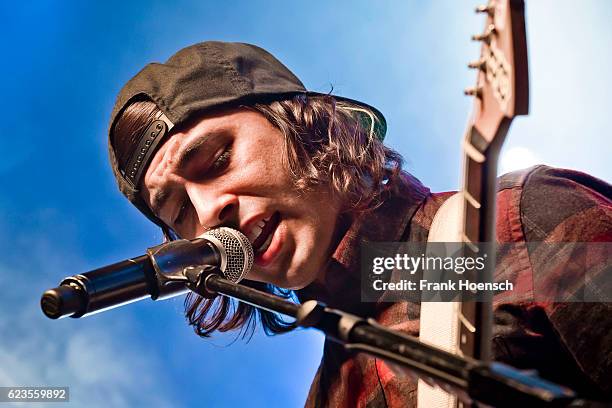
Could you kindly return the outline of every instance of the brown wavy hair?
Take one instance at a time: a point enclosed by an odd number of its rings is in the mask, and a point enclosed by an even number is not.
[[[400,154],[382,144],[382,135],[378,134],[381,128],[373,112],[359,105],[337,99],[330,95],[313,96],[300,94],[289,99],[241,106],[261,113],[282,132],[284,138],[285,162],[297,189],[305,193],[317,187],[324,186],[342,199],[344,214],[354,217],[372,210],[382,203],[401,171],[402,159]],[[241,329],[242,338],[251,338],[258,320],[268,336],[293,330],[294,325],[276,314],[220,296],[210,300],[190,292],[185,299],[185,317],[200,337],[209,337],[215,330],[226,331]],[[126,108],[115,125],[112,142],[120,165],[128,159],[140,134],[154,119],[159,109],[151,100],[137,100]],[[296,300],[293,291],[280,288],[270,284],[245,280],[242,284],[288,299]]]

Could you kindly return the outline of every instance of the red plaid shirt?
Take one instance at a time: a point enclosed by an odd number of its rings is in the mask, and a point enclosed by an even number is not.
[[[525,242],[612,242],[612,187],[606,183],[580,172],[537,166],[529,169],[505,175],[500,178],[497,205],[497,241],[517,243],[514,253],[498,255],[496,273],[515,282],[515,293],[525,294],[524,301],[505,302],[499,295],[494,302],[495,322],[492,343],[495,359],[520,368],[535,368],[545,377],[591,396],[610,398],[612,379],[612,303],[536,303],[529,301],[533,293],[533,277],[544,281],[559,277],[565,259],[561,257],[547,257],[536,248],[527,248]],[[326,277],[325,285],[313,284],[297,292],[300,300],[317,299],[346,311],[363,316],[375,317],[380,323],[413,336],[418,336],[420,304],[407,302],[387,303],[360,303],[360,243],[365,242],[406,241],[425,242],[436,210],[452,193],[433,194],[411,175],[404,174],[396,189],[377,210],[353,222],[334,253]],[[306,403],[306,407],[416,407],[416,380],[396,376],[383,361],[363,354],[351,354],[332,341],[326,340],[321,364],[313,381]]]

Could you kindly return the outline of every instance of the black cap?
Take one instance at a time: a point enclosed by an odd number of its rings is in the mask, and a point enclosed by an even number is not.
[[[322,94],[307,91],[301,81],[286,67],[267,51],[251,44],[210,41],[189,46],[177,52],[164,63],[149,63],[126,84],[119,93],[111,116],[109,128],[109,152],[111,164],[121,192],[149,218],[157,224],[162,225],[139,196],[138,187],[149,163],[165,135],[175,126],[183,124],[195,114],[199,114],[225,106],[246,105],[259,102],[285,99],[298,94],[317,95]],[[113,146],[113,129],[118,118],[125,108],[142,96],[148,97],[163,112],[143,133],[136,148],[123,169],[119,166]],[[387,128],[384,116],[376,109],[366,104],[346,98],[333,96],[337,99],[360,105],[375,114],[376,137],[383,139]]]

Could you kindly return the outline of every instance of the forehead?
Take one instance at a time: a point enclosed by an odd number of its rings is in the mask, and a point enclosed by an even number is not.
[[[245,107],[239,108],[225,109],[197,116],[178,127],[168,140],[169,141],[173,139],[185,141],[191,137],[204,137],[212,133],[217,130],[223,130],[229,132],[240,130],[243,127],[248,127],[255,126],[261,121],[268,122],[260,113]],[[163,150],[167,142],[159,150]]]
[[[201,144],[205,143],[210,136],[216,133],[223,132],[230,134],[238,129],[249,115],[250,112],[243,109],[233,109],[202,115],[190,120],[185,124],[177,128],[163,145],[158,150],[155,155],[146,172],[148,174],[164,159],[171,159],[174,154],[187,144],[197,140]]]
[[[214,141],[221,138],[226,139],[244,135],[250,139],[259,130],[267,130],[273,126],[261,113],[245,108],[234,108],[207,114],[193,119],[186,124],[178,128],[157,151],[147,169],[142,183],[141,196],[151,208],[153,201],[159,201],[167,196],[168,192],[161,189],[162,185],[166,183],[167,175],[171,173],[195,154],[201,154],[206,151],[208,145],[215,146]]]

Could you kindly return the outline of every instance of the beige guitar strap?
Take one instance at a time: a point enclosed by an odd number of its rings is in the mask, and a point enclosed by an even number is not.
[[[421,341],[453,353],[459,353],[458,339],[459,326],[457,316],[460,311],[461,302],[421,302],[420,317],[420,332],[419,336]],[[463,201],[461,193],[456,193],[445,201],[437,211],[432,222],[428,236],[428,242],[461,242]],[[456,397],[436,386],[429,385],[419,378],[417,393],[417,407],[422,408],[454,408],[456,404]],[[424,270],[423,279],[428,279]]]

